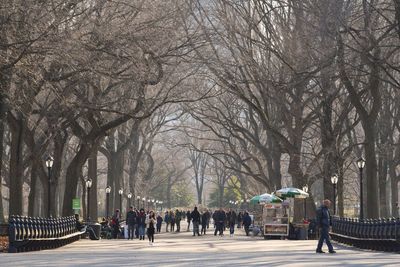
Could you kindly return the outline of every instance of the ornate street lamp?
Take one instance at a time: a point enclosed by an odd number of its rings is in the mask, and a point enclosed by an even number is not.
[[[120,198],[120,214],[119,212],[120,215],[120,219],[122,216],[122,201],[123,189],[122,188],[118,191]]]
[[[336,186],[338,182],[338,178],[337,174],[333,174],[331,178],[331,182],[333,186],[333,210],[335,216],[336,214]]]
[[[363,170],[365,166],[365,160],[362,156],[361,158],[357,160],[357,165],[359,169],[360,175],[360,208],[359,219],[362,220],[363,220],[364,216],[363,201]]]
[[[48,208],[47,217],[50,218],[51,216],[51,208],[50,210],[51,202],[51,171],[54,161],[53,157],[52,156],[48,156],[45,163],[48,170]]]
[[[129,192],[127,196],[128,198],[128,202],[130,208],[131,204],[132,193]]]
[[[147,210],[151,209],[150,208],[150,205],[151,199],[148,199],[147,202]]]
[[[140,207],[139,209],[140,204],[139,201],[140,203],[140,198],[142,197],[138,196],[136,197],[137,201],[137,208],[139,211]]]
[[[142,199],[143,207],[144,210],[145,208],[146,199],[144,196]]]
[[[304,198],[304,219],[305,219],[307,218],[306,201],[307,198]],[[302,188],[305,193],[308,193],[308,186],[307,184],[302,187],[304,188]]]
[[[105,190],[106,194],[106,217],[108,220],[109,216],[109,198],[111,190],[111,187],[109,186],[107,186]]]
[[[86,180],[85,185],[86,183],[87,193],[87,212],[86,216],[87,214],[87,220],[85,221],[89,222],[90,220],[90,190],[92,186],[92,181],[93,180],[90,179]]]

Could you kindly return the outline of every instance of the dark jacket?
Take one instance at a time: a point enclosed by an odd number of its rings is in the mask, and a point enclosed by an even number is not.
[[[195,208],[191,213],[191,217],[193,222],[200,222],[200,213],[198,211],[196,206]]]
[[[243,225],[247,227],[251,225],[252,222],[251,219],[250,215],[248,213],[244,213],[246,214],[243,216]]]
[[[136,224],[136,216],[137,218],[136,212],[135,212],[131,210],[127,213],[126,220],[126,224],[131,225],[131,226]]]
[[[187,211],[186,216],[188,222],[192,221],[191,220],[191,216],[190,218],[191,215],[191,212],[189,211]]]
[[[163,221],[163,219],[159,214],[156,219],[157,221],[157,225],[161,225]]]
[[[325,228],[329,228],[331,219],[330,216],[330,214],[328,209],[326,206],[322,205],[321,207],[317,209],[317,225],[320,227]]]
[[[145,227],[146,225],[146,215],[143,211],[143,213],[139,213],[139,215],[137,217],[137,224],[140,226]]]
[[[201,216],[201,224],[204,226],[206,226],[208,222],[208,217],[207,212],[204,212]]]
[[[237,216],[235,212],[236,211],[231,211],[229,212],[227,218],[228,216],[228,222],[231,224],[235,224],[236,222]]]
[[[227,216],[226,218],[226,214],[223,210],[221,211],[219,210],[215,212],[215,214],[214,219],[216,223],[225,223]]]

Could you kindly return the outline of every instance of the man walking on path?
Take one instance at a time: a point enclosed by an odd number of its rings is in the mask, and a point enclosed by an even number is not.
[[[176,232],[180,232],[180,224],[182,217],[181,213],[177,208],[175,215],[176,229],[177,227]]]
[[[323,201],[323,205],[317,210],[317,225],[319,226],[320,230],[320,238],[317,246],[316,253],[325,253],[322,249],[323,242],[325,241],[328,247],[329,251],[329,253],[336,253],[336,251],[334,250],[329,238],[329,230],[331,223],[329,209],[331,202],[327,199]]]
[[[128,226],[128,240],[131,239],[133,240],[134,238],[135,227],[136,221],[136,214],[132,207],[130,207],[130,209],[127,214],[126,217],[126,223]]]
[[[249,228],[252,222],[251,218],[248,212],[247,211],[244,213],[243,220],[243,224],[246,234],[246,236],[249,236]]]
[[[229,226],[230,232],[230,237],[233,237],[235,228],[235,225],[237,218],[236,212],[232,209],[230,209],[227,216],[229,218],[227,218]]]
[[[190,230],[191,216],[191,212],[188,210],[186,214],[187,220],[187,225],[188,223],[187,230],[188,232]]]
[[[196,234],[196,232],[199,237],[200,235],[199,230],[200,218],[200,214],[197,209],[197,207],[195,207],[191,214],[191,216],[193,223],[193,236],[197,235]]]
[[[224,226],[226,219],[226,215],[225,211],[221,207],[219,211],[215,211],[214,219],[215,221],[215,226],[216,226],[214,234],[216,237],[217,232],[219,232],[219,235],[222,236],[223,236]]]

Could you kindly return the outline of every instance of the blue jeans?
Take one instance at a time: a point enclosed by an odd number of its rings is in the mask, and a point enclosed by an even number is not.
[[[139,225],[139,236],[145,236],[145,227],[141,225],[140,227]]]
[[[329,228],[327,227],[324,227],[320,228],[320,237],[317,248],[317,251],[321,251],[322,250],[322,246],[325,239],[325,241],[328,247],[329,251],[333,251],[334,250],[332,245],[330,241],[329,232]]]

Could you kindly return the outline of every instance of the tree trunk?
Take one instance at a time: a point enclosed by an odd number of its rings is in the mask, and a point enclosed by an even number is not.
[[[32,159],[31,170],[31,177],[30,190],[28,200],[28,216],[29,216],[33,217],[38,215],[39,214],[35,214],[35,208],[38,204],[36,200],[37,200],[37,198],[36,194],[38,193],[37,189],[38,179],[38,170],[37,172],[38,167],[35,161],[33,160]]]
[[[167,201],[167,205],[165,205],[169,208],[167,209],[171,209],[171,198],[172,182],[172,177],[170,176],[168,177],[167,188],[166,195]]]
[[[366,162],[365,167],[365,172],[366,176],[364,181],[366,182],[366,205],[364,205],[365,212],[366,218],[379,218],[379,200],[378,195],[379,185],[377,177],[377,166],[375,144],[375,125],[374,121],[368,120],[362,124],[363,126],[365,134],[364,149],[365,147],[365,158]]]
[[[78,180],[82,175],[82,168],[90,154],[90,144],[81,144],[79,149],[77,153],[67,168],[66,175],[66,181],[64,197],[63,204],[62,212],[62,216],[68,216],[73,214],[72,203],[72,199],[76,197],[77,191],[77,187],[79,180]]]
[[[2,168],[3,164],[4,144],[4,139],[5,125],[6,113],[6,109],[4,101],[4,97],[1,91],[3,89],[0,89],[0,222],[4,222],[5,221],[3,205],[2,186]]]
[[[10,186],[9,209],[9,215],[23,215],[23,154],[24,127],[23,123],[22,114],[17,114],[18,118],[12,118],[12,115],[9,115],[12,136],[11,138],[10,161]]]

